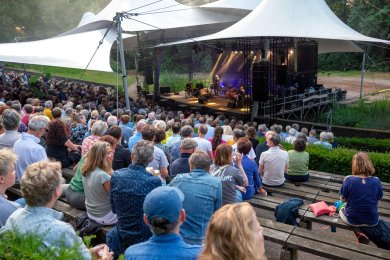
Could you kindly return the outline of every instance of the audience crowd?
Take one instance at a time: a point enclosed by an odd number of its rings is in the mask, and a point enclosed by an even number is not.
[[[316,131],[300,128],[297,123],[290,126],[273,125],[269,127],[222,116],[168,110],[141,97],[131,101],[131,110],[123,110],[123,100],[119,101],[118,108],[112,90],[78,82],[48,80],[43,76],[33,90],[22,75],[7,73],[6,86],[2,86],[0,100],[0,148],[7,148],[0,150],[0,225],[5,227],[0,231],[9,230],[15,221],[17,227],[27,231],[41,224],[53,230],[47,232],[46,246],[57,245],[52,232],[64,232],[67,238],[65,246],[71,246],[80,240],[67,224],[61,222],[61,216],[51,208],[61,195],[66,197],[69,204],[76,208],[86,210],[89,218],[102,225],[115,225],[107,235],[107,242],[115,257],[125,252],[125,259],[194,259],[198,256],[202,259],[265,259],[262,230],[250,205],[242,202],[250,199],[257,193],[267,195],[267,186],[282,186],[286,179],[294,181],[306,181],[310,178],[308,173],[309,155],[305,150],[307,145],[316,145],[331,149],[338,147],[331,132],[321,132],[318,140]],[[20,186],[25,200],[18,203],[7,200],[5,192],[12,185]],[[61,177],[61,167],[74,167],[75,173],[68,185]],[[96,253],[96,248],[89,252],[81,242],[80,252],[86,260]],[[286,152],[281,142],[293,143],[294,149]],[[37,88],[47,99],[36,99],[34,92]],[[101,249],[107,259],[113,258],[105,246]],[[259,137],[265,137],[265,142],[258,142]]]

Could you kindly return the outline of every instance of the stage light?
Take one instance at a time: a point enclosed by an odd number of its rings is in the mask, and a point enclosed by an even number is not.
[[[290,54],[293,54],[294,52],[294,50],[292,48],[290,51]]]
[[[254,52],[252,51],[249,53],[254,54]]]
[[[239,53],[237,52],[239,51],[235,51],[235,54]]]

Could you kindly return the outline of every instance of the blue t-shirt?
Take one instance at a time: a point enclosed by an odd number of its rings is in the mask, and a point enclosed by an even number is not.
[[[340,195],[347,201],[346,206],[344,211],[346,216],[349,223],[353,225],[375,225],[379,222],[378,207],[378,201],[383,197],[383,191],[380,180],[376,177],[363,178],[352,176],[347,176],[344,180],[340,191]]]

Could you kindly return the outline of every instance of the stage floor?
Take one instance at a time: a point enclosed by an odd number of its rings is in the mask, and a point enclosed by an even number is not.
[[[212,110],[209,112],[216,114],[234,114],[238,116],[246,116],[250,113],[243,108],[229,108],[227,105],[229,100],[223,96],[218,96],[216,97],[213,95],[209,98],[207,104],[198,104],[198,97],[186,97],[184,90],[177,95],[161,96],[160,101],[165,99],[169,101],[170,100],[177,102],[177,106],[183,108],[183,110],[187,109],[187,108],[196,110],[197,109],[202,109],[204,113],[208,110]]]

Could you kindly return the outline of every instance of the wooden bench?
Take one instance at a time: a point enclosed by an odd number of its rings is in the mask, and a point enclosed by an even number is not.
[[[298,255],[298,251],[301,251],[324,257],[331,259],[390,259],[390,251],[348,241],[326,234],[317,234],[311,231],[266,219],[258,219],[264,229],[263,233],[265,240],[273,242],[281,245],[290,252],[288,259],[294,260],[299,259]]]

